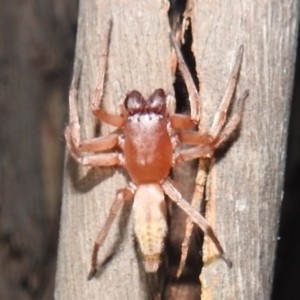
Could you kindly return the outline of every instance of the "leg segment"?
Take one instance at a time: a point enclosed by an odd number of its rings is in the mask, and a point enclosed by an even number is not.
[[[180,50],[179,46],[174,36],[171,33],[171,39],[177,56],[179,69],[183,77],[186,84],[189,95],[189,99],[191,108],[191,114],[190,118],[194,123],[195,126],[199,121],[200,117],[200,111],[201,107],[200,106],[201,104],[197,89],[194,83],[190,73],[187,67],[183,57]]]
[[[65,134],[67,134],[67,132],[72,133],[72,138],[74,145],[78,145],[80,140],[80,128],[78,112],[76,103],[77,99],[77,95],[78,91],[77,90],[79,79],[82,67],[82,63],[81,61],[74,67],[74,71],[69,92],[69,125],[67,126]]]
[[[105,151],[111,149],[117,145],[118,145],[118,141],[119,135],[115,134],[109,134],[109,135],[88,140],[87,140],[80,142],[79,149],[81,151],[90,152],[94,152]]]
[[[199,141],[199,145],[188,149],[181,150],[175,160],[175,164],[181,162],[203,157],[211,157],[214,151],[219,147],[231,137],[233,132],[237,129],[241,121],[244,103],[249,94],[249,90],[246,90],[238,101],[238,106],[237,111],[232,117],[226,126],[219,134],[219,135],[213,138],[210,134],[203,134],[192,132],[184,132],[179,133],[180,140],[188,144],[194,144]]]
[[[212,155],[215,148],[215,144],[211,143],[212,144],[201,144],[197,146],[187,149],[180,150],[179,154],[175,157],[175,161],[174,165],[181,162],[196,159],[200,157],[205,158],[210,158]]]
[[[208,173],[208,169],[210,164],[210,160],[206,159],[200,159],[199,164],[199,168],[196,180],[196,184],[193,196],[191,203],[191,206],[197,210],[201,207],[201,203],[204,199],[204,192],[206,184]],[[185,236],[181,248],[181,257],[179,265],[176,273],[176,277],[179,278],[181,275],[184,268],[188,252],[190,240],[194,226],[192,219],[188,215],[186,221]]]
[[[76,160],[83,165],[87,166],[96,167],[106,167],[118,165],[122,165],[123,163],[123,157],[118,153],[100,153],[98,154],[80,157]]]
[[[100,108],[100,102],[102,98],[103,94],[103,89],[106,70],[108,57],[108,52],[112,27],[112,21],[110,20],[108,24],[108,28],[104,40],[104,45],[100,60],[99,75],[96,88],[93,95],[92,107],[93,113],[97,118],[111,125],[118,127],[122,127],[125,123],[125,119],[121,116],[110,114],[106,112]]]
[[[239,127],[242,117],[243,110],[245,99],[249,96],[249,92],[247,89],[243,94],[238,101],[238,106],[237,111],[232,117],[225,127],[221,132],[219,135],[217,142],[215,146],[217,148],[219,147],[231,137],[233,132]]]
[[[217,137],[222,129],[226,120],[227,111],[229,107],[236,87],[238,76],[240,70],[243,54],[244,48],[242,44],[239,49],[239,50],[236,62],[229,81],[226,90],[225,94],[222,100],[218,110],[216,114],[215,115],[213,123],[209,133],[212,137]]]
[[[194,121],[192,121],[190,116],[175,114],[174,114],[170,116],[170,121],[173,128],[180,129],[185,129],[190,128],[194,126],[196,126],[195,125]]]
[[[245,91],[241,98],[238,101],[238,106],[237,111],[230,120],[224,129],[223,128],[226,121],[227,110],[230,105],[232,98],[235,89],[243,55],[243,46],[240,46],[239,53],[235,65],[224,96],[219,108],[214,118],[213,125],[208,133],[187,131],[181,131],[178,133],[178,137],[181,142],[191,145],[196,145],[198,146],[188,149],[182,150],[176,158],[175,160],[175,164],[179,162],[193,159],[200,158],[199,166],[200,165],[199,174],[201,178],[196,181],[198,184],[195,189],[191,205],[194,207],[195,203],[200,208],[199,200],[203,199],[205,185],[206,183],[208,162],[205,157],[211,158],[216,148],[220,147],[223,143],[227,141],[239,125],[241,121],[244,103],[249,94],[249,91]],[[185,237],[182,244],[181,259],[176,275],[176,278],[180,276],[183,270],[187,256],[189,243],[192,231],[194,225],[193,222],[197,223],[201,229],[211,237],[221,255],[223,254],[223,258],[230,266],[230,261],[228,261],[222,252],[223,251],[211,228],[205,219],[204,219],[206,223],[203,229],[189,214],[186,221],[186,228]],[[177,128],[184,129],[189,127],[177,126]]]
[[[178,137],[180,141],[186,144],[191,145],[208,144],[212,142],[213,140],[211,136],[210,136],[206,133],[197,132],[193,131],[182,131],[178,132]]]
[[[96,273],[97,271],[97,256],[99,248],[101,247],[115,219],[116,215],[119,211],[121,207],[125,200],[126,201],[131,200],[134,194],[134,190],[131,188],[125,188],[118,191],[115,199],[110,209],[109,215],[107,218],[105,223],[98,236],[94,245],[91,262],[91,269],[88,276],[88,280],[92,279]]]
[[[109,124],[113,126],[119,127],[123,127],[125,124],[125,118],[121,116],[112,114],[106,112],[102,109],[99,107],[95,107],[93,104],[93,114],[100,120]]]
[[[169,116],[169,117],[175,114],[176,106],[176,100],[174,96],[168,93],[166,99],[167,116]]]
[[[84,156],[81,152],[97,152],[111,149],[119,144],[119,135],[114,134],[89,140],[81,141],[80,138],[80,126],[77,105],[77,88],[81,70],[82,64],[81,62],[75,66],[69,94],[69,124],[65,131],[65,137],[69,151],[73,158],[78,162],[85,165],[96,166],[108,166],[120,164],[120,155],[113,153],[98,154],[89,156]],[[101,57],[101,61],[100,74],[97,87],[93,99],[93,106],[98,105],[102,96],[102,89],[106,66],[108,46],[109,44],[109,38],[111,30],[112,22],[110,22],[105,41],[105,49],[104,53]],[[108,123],[118,126],[124,121],[122,117],[108,114],[101,110],[100,109],[100,114],[104,116],[102,119]]]
[[[230,268],[232,263],[225,255],[225,253],[212,228],[205,218],[190,205],[182,196],[179,192],[174,186],[169,179],[165,179],[161,184],[164,191],[170,198],[173,201],[182,209],[184,210],[194,223],[198,225],[203,232],[209,236],[215,245],[221,257]]]
[[[190,128],[195,126],[195,122],[191,120],[191,117],[186,115],[176,114],[175,115],[176,105],[176,101],[173,95],[168,94],[167,97],[167,116],[169,116],[170,121],[172,128],[181,129],[185,129]]]
[[[107,166],[120,165],[123,163],[123,159],[121,154],[119,153],[102,153],[91,155],[82,155],[81,151],[80,146],[76,146],[74,142],[72,133],[70,127],[67,127],[65,133],[66,142],[69,150],[69,152],[74,159],[79,163],[83,165],[94,167],[101,166]]]
[[[69,124],[65,131],[65,136],[68,148],[70,153],[74,159],[80,163],[93,166],[96,165],[112,165],[117,164],[117,154],[109,154],[109,153],[100,155],[100,154],[93,157],[85,157],[82,155],[82,151],[87,151],[96,152],[111,149],[119,143],[118,135],[114,134],[109,135],[105,137],[101,137],[81,142],[80,139],[80,126],[77,105],[76,106],[77,96],[77,87],[79,79],[81,68],[81,64],[75,67],[74,74],[72,80],[71,87],[69,93]],[[98,161],[94,160],[96,156],[98,157]],[[104,161],[106,157],[107,161]]]

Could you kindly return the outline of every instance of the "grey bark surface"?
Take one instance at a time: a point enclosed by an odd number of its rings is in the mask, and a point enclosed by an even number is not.
[[[236,97],[246,89],[250,89],[250,96],[246,102],[242,126],[237,141],[227,145],[228,151],[219,153],[217,161],[211,170],[207,198],[207,217],[234,265],[230,271],[220,259],[204,267],[201,276],[202,299],[269,299],[272,287],[273,267],[282,191],[287,125],[295,58],[298,16],[298,3],[294,1],[260,3],[248,1],[238,4],[233,1],[195,1],[191,12],[193,37],[193,48],[196,59],[205,122],[208,128],[224,94],[239,45],[244,43],[245,51]],[[96,278],[88,282],[86,278],[89,270],[92,247],[98,232],[103,225],[116,191],[127,184],[126,175],[118,168],[91,170],[77,166],[67,155],[64,179],[64,188],[55,299],[147,299],[156,297],[156,290],[150,291],[148,279],[136,256],[132,227],[129,220],[130,211],[127,205],[116,221],[99,253],[99,262],[105,262]],[[76,59],[84,61],[79,92],[79,106],[82,128],[82,137],[88,138],[94,136],[98,125],[91,113],[91,96],[95,87],[105,28],[108,20],[113,19],[113,26],[104,95],[102,103],[108,112],[118,112],[118,102],[121,95],[129,90],[136,89],[146,96],[159,86],[172,92],[170,44],[168,34],[167,6],[163,2],[155,1],[151,3],[129,1],[81,1],[76,53]],[[206,243],[204,247],[204,258],[208,258],[213,247]],[[102,123],[100,133],[105,134],[114,129]]]
[[[221,153],[211,172],[207,207],[208,213],[207,218],[214,228],[227,254],[233,260],[233,268],[229,270],[221,260],[204,267],[201,274],[202,292],[202,299],[270,299],[272,287],[274,257],[276,247],[279,213],[283,190],[283,181],[289,109],[293,80],[296,49],[299,5],[297,1],[267,1],[263,2],[251,1],[238,2],[232,1],[195,1],[192,13],[192,22],[194,42],[193,47],[196,58],[204,114],[206,125],[211,124],[213,115],[216,111],[226,87],[239,45],[246,47],[235,99],[246,89],[250,89],[250,96],[246,101],[242,125],[238,138],[225,153]],[[204,247],[204,256],[210,251],[211,246],[207,242]]]
[[[99,251],[98,259],[100,263],[107,262],[102,265],[100,272],[93,280],[87,281],[93,245],[96,237],[104,223],[117,190],[127,185],[126,175],[121,168],[102,168],[89,170],[74,163],[67,154],[64,178],[63,198],[56,284],[55,299],[146,299],[154,297],[155,291],[149,291],[145,281],[143,266],[139,265],[136,255],[134,238],[129,216],[130,212],[129,205],[125,205],[125,209],[118,216],[104,244]],[[79,11],[79,18],[76,53],[76,61],[82,60],[83,66],[79,89],[79,110],[82,127],[82,137],[87,138],[95,136],[98,126],[96,121],[91,112],[91,96],[94,90],[99,69],[99,63],[107,22],[112,18],[113,24],[106,77],[104,96],[102,100],[103,106],[108,112],[119,113],[118,102],[123,94],[134,89],[139,90],[146,97],[159,87],[163,88],[167,91],[171,91],[172,87],[171,66],[171,50],[169,36],[169,28],[167,14],[167,6],[161,1],[142,2],[136,1],[81,1]],[[115,129],[105,124],[100,124],[100,134],[106,134]]]

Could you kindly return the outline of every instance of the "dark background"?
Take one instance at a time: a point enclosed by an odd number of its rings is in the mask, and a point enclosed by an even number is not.
[[[53,299],[54,284],[58,235],[64,153],[63,131],[67,120],[67,110],[68,88],[72,71],[76,35],[78,0],[42,0],[32,1],[0,0],[0,171],[0,299]],[[294,89],[291,110],[283,203],[282,207],[275,270],[273,300],[289,299],[300,299],[300,172],[300,56],[298,52],[297,58]]]

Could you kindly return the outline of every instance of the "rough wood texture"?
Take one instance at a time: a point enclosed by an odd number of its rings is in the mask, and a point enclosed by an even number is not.
[[[242,4],[231,1],[194,1],[191,13],[195,52],[206,126],[210,124],[222,97],[240,44],[245,44],[245,53],[236,96],[241,95],[245,89],[250,89],[250,96],[246,103],[242,129],[238,139],[226,153],[222,152],[211,172],[207,205],[208,217],[224,247],[235,264],[230,271],[221,260],[205,267],[202,272],[202,299],[270,299],[279,209],[281,200],[288,112],[292,83],[296,41],[297,11],[297,2],[287,1],[283,4],[272,1],[267,3],[247,1]],[[56,281],[56,299],[145,299],[154,297],[155,291],[149,291],[142,267],[138,263],[134,249],[133,235],[128,219],[129,210],[125,209],[122,215],[116,222],[99,254],[99,262],[107,262],[97,278],[90,282],[86,281],[94,239],[103,224],[117,189],[127,184],[120,169],[90,170],[79,167],[68,157],[66,165],[58,266]],[[147,95],[159,86],[171,91],[170,52],[169,31],[165,5],[159,1],[148,3],[121,1],[81,1],[77,46],[77,58],[82,59],[84,64],[79,95],[79,106],[82,118],[82,137],[92,137],[97,129],[95,121],[91,114],[90,105],[91,93],[95,87],[100,52],[107,20],[112,17],[114,23],[109,58],[107,82],[103,102],[106,109],[112,112],[118,111],[118,100],[122,93],[135,88]],[[106,134],[111,128],[101,124],[101,133]],[[204,251],[205,259],[211,247],[206,243]],[[85,175],[85,179],[77,180]]]
[[[221,154],[210,175],[210,189],[208,207],[209,213],[208,218],[213,225],[228,255],[233,261],[233,267],[230,271],[221,260],[202,269],[202,299],[270,299],[274,258],[279,218],[279,211],[282,195],[286,140],[289,110],[293,79],[297,37],[298,5],[297,1],[246,1],[242,2],[228,1],[195,1],[192,17],[194,44],[198,75],[201,83],[201,97],[204,102],[204,110],[206,125],[211,124],[212,118],[224,93],[239,45],[244,43],[245,51],[236,97],[246,89],[250,89],[250,96],[246,102],[242,128],[238,139],[225,155]],[[206,243],[204,251],[205,256],[211,247]]]
[[[88,172],[86,168],[79,167],[67,156],[67,161],[64,179],[63,199],[55,298],[59,300],[68,299],[146,299],[152,297],[155,291],[148,291],[145,282],[143,267],[139,265],[134,248],[134,241],[131,223],[128,225],[129,211],[128,206],[117,218],[103,246],[99,252],[99,262],[106,261],[97,277],[91,281],[87,281],[87,276],[90,266],[91,253],[94,241],[106,218],[117,189],[127,185],[122,169],[114,168],[92,170]],[[99,68],[99,63],[104,34],[108,20],[112,19],[113,23],[104,96],[102,103],[107,111],[115,113],[119,111],[118,102],[123,93],[136,89],[146,96],[158,87],[168,90],[172,90],[170,43],[168,34],[169,30],[166,5],[160,1],[141,2],[137,1],[104,1],[81,1],[80,5],[76,55],[76,60],[81,59],[83,63],[79,94],[79,106],[82,128],[82,136],[86,138],[94,136],[97,129],[96,122],[91,112],[91,96],[94,89]],[[102,123],[100,133],[105,134],[114,129]],[[76,180],[85,176],[84,180]]]

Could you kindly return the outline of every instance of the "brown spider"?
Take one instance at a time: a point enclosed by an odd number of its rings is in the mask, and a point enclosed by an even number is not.
[[[110,21],[105,40],[105,46],[101,58],[100,77],[93,98],[92,109],[95,116],[102,121],[122,129],[122,134],[113,133],[102,137],[81,141],[79,120],[76,102],[78,84],[81,66],[75,69],[69,94],[69,110],[70,120],[65,132],[65,137],[70,154],[79,163],[86,166],[99,167],[119,165],[124,167],[128,172],[132,181],[129,186],[118,191],[111,207],[109,215],[94,244],[89,280],[93,277],[97,270],[97,253],[104,241],[114,220],[124,201],[130,200],[134,197],[133,207],[134,229],[143,257],[146,272],[155,272],[158,268],[166,234],[168,229],[166,220],[167,210],[164,194],[168,195],[201,229],[206,234],[212,239],[221,257],[227,264],[231,265],[211,227],[204,217],[189,204],[181,195],[168,176],[172,167],[181,162],[204,157],[212,157],[214,151],[224,143],[238,126],[241,120],[244,101],[248,95],[247,90],[240,99],[237,111],[224,128],[226,114],[235,88],[243,54],[243,46],[240,47],[237,60],[224,97],[214,119],[211,129],[207,132],[196,132],[185,130],[199,123],[200,100],[197,91],[175,40],[171,38],[176,52],[179,67],[187,85],[191,107],[191,116],[178,115],[174,113],[175,102],[173,97],[167,94],[161,89],[157,89],[146,101],[138,91],[132,91],[126,95],[120,116],[107,113],[99,107],[103,92],[103,87],[112,23]],[[192,145],[189,149],[177,150],[179,143]],[[117,149],[111,153],[105,150]],[[96,154],[87,154],[91,152]]]

